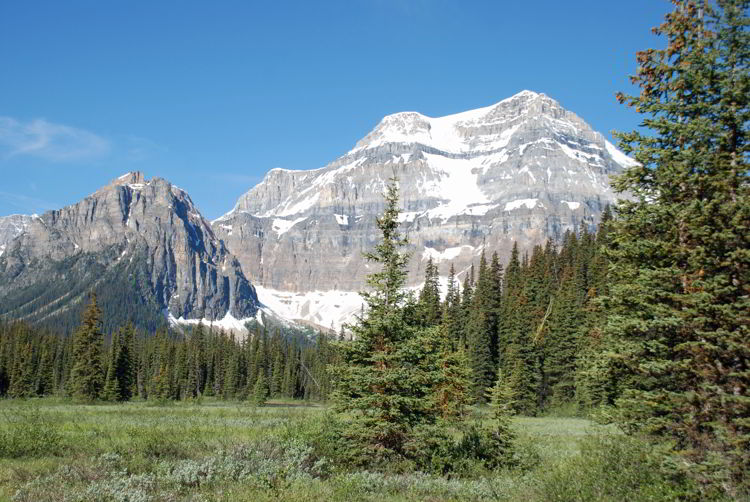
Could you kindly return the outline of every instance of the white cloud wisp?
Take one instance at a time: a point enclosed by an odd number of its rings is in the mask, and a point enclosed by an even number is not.
[[[5,116],[0,116],[0,157],[7,158],[25,155],[32,156],[55,162],[69,162],[85,160],[100,157],[108,153],[112,149],[109,141],[89,131],[61,124],[52,123],[44,119],[36,119],[24,122]]]

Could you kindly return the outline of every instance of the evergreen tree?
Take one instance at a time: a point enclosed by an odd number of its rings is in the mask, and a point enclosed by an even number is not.
[[[438,267],[433,262],[432,257],[430,257],[425,268],[425,283],[420,293],[418,306],[420,318],[423,326],[427,327],[439,325],[441,318],[439,275]]]
[[[35,394],[34,381],[33,349],[31,341],[27,338],[23,337],[27,339],[22,343],[17,343],[16,355],[13,366],[10,382],[9,395],[15,398],[22,398],[29,397]]]
[[[98,307],[95,294],[91,293],[90,302],[84,311],[82,323],[75,334],[73,354],[73,365],[71,373],[71,387],[73,396],[82,400],[90,401],[98,398],[104,383],[104,376],[101,361],[101,349],[103,336],[100,331],[100,320],[101,312]]]
[[[747,0],[720,0],[716,2],[675,1],[676,8],[654,32],[666,38],[666,49],[638,52],[638,73],[631,80],[641,88],[638,96],[617,95],[619,100],[647,116],[642,123],[651,131],[620,134],[622,147],[639,162],[625,171],[614,184],[617,190],[631,194],[633,199],[621,201],[611,233],[613,282],[607,304],[607,334],[619,342],[619,357],[628,368],[632,384],[619,401],[625,428],[668,438],[707,491],[712,487],[738,499],[750,494],[750,400],[746,394],[750,380],[750,202],[748,125],[750,121],[750,36]]]
[[[135,380],[135,371],[132,354],[135,335],[135,329],[132,323],[128,322],[125,327],[119,330],[118,339],[119,339],[118,350],[115,366],[116,370],[115,373],[117,381],[118,391],[118,395],[117,399],[120,401],[127,401],[131,399],[133,395]]]
[[[40,356],[36,392],[40,396],[52,394],[55,390],[54,371],[54,360],[57,342],[52,346],[46,343],[42,346]],[[58,337],[41,337],[40,341],[51,338],[56,342]]]
[[[496,365],[492,359],[492,340],[496,337],[497,327],[493,321],[496,317],[495,303],[490,296],[493,292],[493,282],[492,271],[487,265],[484,253],[481,254],[478,277],[473,297],[473,301],[470,308],[466,330],[466,342],[469,362],[471,369],[472,395],[476,401],[484,401],[487,389],[491,386],[494,379]]]
[[[454,266],[451,264],[448,280],[446,297],[443,306],[443,310],[441,328],[444,338],[451,341],[451,345],[454,350],[463,345],[461,342],[461,335],[463,331],[460,293],[456,279]]]
[[[270,393],[267,381],[265,376],[262,372],[258,377],[253,387],[252,400],[253,404],[260,406],[264,405],[268,398]]]
[[[117,369],[117,362],[119,355],[119,349],[120,343],[118,331],[113,335],[107,361],[107,368],[105,380],[101,395],[101,398],[106,401],[117,401],[120,397],[120,393],[119,382],[116,375]]]
[[[387,188],[385,213],[376,220],[382,236],[374,251],[365,255],[368,260],[379,264],[383,267],[366,278],[371,291],[361,293],[368,307],[366,314],[352,328],[355,340],[342,346],[342,363],[336,368],[335,408],[349,424],[343,436],[352,442],[360,457],[372,461],[381,461],[405,455],[407,443],[412,439],[415,427],[434,422],[437,416],[434,399],[435,371],[437,364],[434,336],[429,340],[420,338],[414,320],[408,317],[410,296],[405,292],[407,255],[401,251],[407,241],[398,233],[398,189],[395,178]]]
[[[515,439],[515,434],[512,429],[512,417],[514,413],[515,402],[514,401],[515,393],[511,384],[500,371],[495,383],[488,393],[490,400],[490,406],[492,410],[495,428],[492,432],[492,436],[497,446],[501,451],[506,452],[510,450]]]

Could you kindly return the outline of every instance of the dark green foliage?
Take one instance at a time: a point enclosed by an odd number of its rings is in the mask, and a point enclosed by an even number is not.
[[[440,323],[442,315],[441,309],[439,283],[439,272],[437,267],[433,262],[430,256],[425,268],[425,283],[420,293],[417,308],[421,323],[425,327],[436,326]]]
[[[612,282],[606,306],[608,313],[606,335],[617,342],[617,360],[625,366],[627,387],[619,401],[623,425],[628,431],[639,430],[671,440],[693,476],[709,491],[716,488],[738,498],[750,493],[750,398],[746,397],[750,379],[750,204],[748,125],[750,121],[750,2],[743,0],[708,2],[680,1],[655,33],[666,39],[666,49],[638,52],[639,70],[632,80],[640,89],[639,96],[618,95],[618,99],[645,115],[643,124],[648,130],[621,134],[622,145],[640,164],[625,171],[616,182],[616,188],[634,197],[620,203],[611,233]]]
[[[472,385],[472,394],[475,401],[484,401],[486,389],[490,387],[495,377],[496,363],[493,359],[493,340],[496,340],[498,307],[496,303],[500,288],[495,284],[500,280],[488,266],[483,252],[480,260],[478,277],[473,294],[473,298],[468,315],[466,329],[466,342],[471,373]]]
[[[263,374],[260,374],[257,379],[253,387],[252,402],[258,406],[261,406],[265,404],[268,398],[270,393],[268,385],[266,378]]]
[[[552,502],[620,502],[625,500],[644,502],[696,502],[715,499],[699,498],[695,486],[682,476],[667,469],[652,446],[641,439],[620,435],[598,435],[582,440],[581,454],[569,458],[543,473],[530,494],[534,499]]]
[[[101,313],[97,304],[96,295],[92,294],[88,305],[84,313],[82,323],[74,335],[73,358],[73,364],[71,374],[71,391],[73,396],[80,400],[89,401],[98,399],[104,383],[104,375],[102,369],[102,342],[103,336],[100,330],[100,321]]]
[[[26,287],[20,287],[0,300],[0,316],[9,319],[23,319],[33,324],[47,328],[61,334],[72,335],[77,329],[83,314],[88,294],[93,291],[97,296],[97,301],[102,314],[102,332],[109,334],[130,321],[138,328],[152,333],[167,326],[161,307],[151,292],[151,279],[145,264],[149,257],[145,250],[136,251],[131,260],[116,261],[122,251],[118,246],[114,246],[96,255],[82,253],[57,262],[50,262],[43,265],[43,278]],[[61,308],[58,300],[63,297],[71,300]],[[5,275],[0,280],[12,282],[14,277]],[[109,268],[104,264],[118,262]]]
[[[459,287],[456,278],[454,266],[451,264],[450,271],[448,279],[446,297],[443,306],[441,329],[446,340],[449,340],[454,349],[459,347],[464,348],[463,337],[463,330],[461,302]]]
[[[355,339],[342,347],[342,362],[336,369],[335,407],[350,420],[345,433],[346,438],[361,448],[363,458],[378,463],[403,457],[415,427],[433,422],[437,416],[432,392],[437,366],[436,336],[421,338],[416,322],[408,315],[416,310],[411,305],[412,300],[405,291],[407,255],[399,250],[407,244],[398,232],[398,189],[394,179],[388,187],[385,212],[376,222],[383,236],[374,251],[364,256],[382,266],[380,270],[368,276],[367,281],[371,291],[361,293],[368,306],[366,314],[351,328]]]

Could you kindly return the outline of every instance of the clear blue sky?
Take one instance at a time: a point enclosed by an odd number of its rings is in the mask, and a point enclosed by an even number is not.
[[[0,2],[0,215],[41,212],[71,204],[128,170],[143,170],[148,177],[161,176],[187,190],[206,216],[213,219],[233,207],[237,197],[261,180],[270,168],[310,169],[323,166],[351,148],[387,114],[408,110],[438,116],[489,105],[524,89],[547,93],[603,133],[635,128],[641,117],[616,103],[613,93],[630,88],[626,77],[635,71],[635,51],[663,44],[649,32],[671,8],[666,0],[633,0],[618,6],[600,0],[548,1],[397,0],[289,1],[34,1]]]

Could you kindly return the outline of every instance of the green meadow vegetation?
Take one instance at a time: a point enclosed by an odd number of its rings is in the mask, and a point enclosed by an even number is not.
[[[132,402],[116,404],[80,405],[65,399],[0,400],[0,501],[238,501],[275,500],[334,501],[377,500],[486,501],[671,500],[678,496],[680,488],[654,463],[653,469],[646,468],[653,460],[646,445],[582,418],[552,417],[515,417],[512,426],[519,438],[519,449],[527,458],[521,467],[489,471],[478,462],[466,468],[462,476],[451,477],[433,473],[356,469],[341,463],[326,444],[325,435],[334,417],[327,406],[296,401],[273,401],[264,406],[210,399],[169,403]],[[472,420],[490,421],[488,409],[473,409]]]

